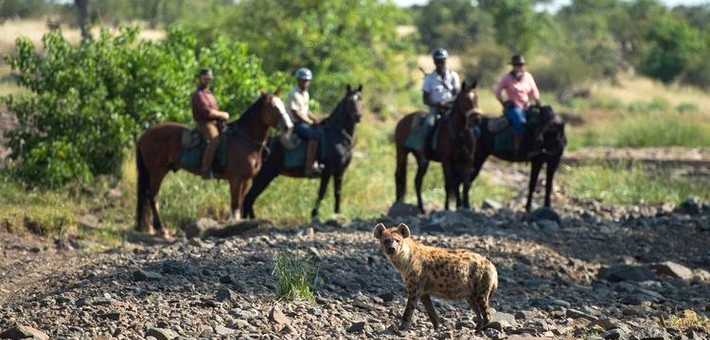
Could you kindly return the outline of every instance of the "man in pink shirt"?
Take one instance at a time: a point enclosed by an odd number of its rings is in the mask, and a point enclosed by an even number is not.
[[[513,139],[515,151],[516,157],[520,150],[520,146],[526,121],[525,111],[529,105],[530,98],[540,105],[540,93],[531,74],[525,71],[525,58],[521,55],[517,54],[512,56],[511,62],[513,69],[502,77],[495,88],[494,93],[499,102],[503,105],[505,114],[511,121],[514,130]],[[506,91],[507,98],[505,101],[501,92]]]

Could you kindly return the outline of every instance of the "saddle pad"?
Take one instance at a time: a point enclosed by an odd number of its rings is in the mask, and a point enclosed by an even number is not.
[[[510,123],[508,118],[504,116],[500,116],[502,117],[493,118],[489,120],[487,126],[488,130],[492,133],[496,133],[501,131],[510,126]]]
[[[288,169],[292,169],[305,166],[306,160],[307,142],[297,137],[298,141],[295,147],[288,149],[284,144],[284,167]],[[325,132],[323,132],[318,144],[317,157],[319,161],[325,159],[327,155],[326,141],[327,141]]]
[[[498,132],[494,134],[494,151],[498,152],[503,151],[514,151],[513,138],[513,132],[512,128],[508,127],[508,128]]]
[[[302,142],[298,144],[295,148],[289,149],[285,149],[284,156],[284,167],[288,169],[292,169],[301,167],[305,165],[307,144]]]
[[[204,140],[200,138],[199,142],[196,146],[188,148],[183,147],[180,159],[180,166],[193,168],[201,166],[204,151],[206,147]],[[221,133],[219,140],[219,146],[216,153],[213,165],[213,169],[217,172],[227,164],[227,149],[226,145],[227,137],[227,133]]]

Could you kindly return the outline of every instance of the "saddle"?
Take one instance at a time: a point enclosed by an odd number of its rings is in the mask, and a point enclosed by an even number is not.
[[[284,167],[288,169],[303,167],[306,162],[306,155],[307,143],[296,134],[294,133],[287,134],[289,135],[282,134],[278,136],[277,140],[284,148]],[[325,142],[326,140],[326,135],[320,127],[317,128],[322,131],[321,137],[318,143],[318,147],[317,158],[319,161],[325,158],[326,154]]]
[[[206,143],[196,128],[185,129],[181,136],[181,142],[182,150],[180,158],[180,167],[201,167],[203,154],[206,147]],[[213,170],[215,173],[219,173],[226,164],[227,160],[227,150],[226,145],[227,133],[227,129],[220,132],[219,141],[219,145],[214,159]]]
[[[505,114],[499,117],[489,119],[487,123],[486,128],[493,134],[494,142],[494,150],[499,151],[509,151],[513,150],[513,134],[512,125],[509,118]],[[527,153],[535,153],[540,147],[541,141],[530,139],[533,132],[538,126],[541,120],[541,116],[539,107],[534,106],[525,111],[527,121],[525,125],[523,141],[531,142],[535,144],[523,149],[528,149]]]

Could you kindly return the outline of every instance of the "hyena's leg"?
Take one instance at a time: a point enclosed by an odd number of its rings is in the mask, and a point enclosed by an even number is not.
[[[407,284],[408,300],[405,309],[400,326],[400,330],[404,330],[408,329],[411,325],[413,313],[416,308],[416,304],[422,296],[422,292],[417,282],[411,282]]]
[[[424,305],[426,309],[428,315],[435,329],[435,330],[439,328],[439,320],[433,306],[430,295],[426,294],[422,296],[422,302]]]
[[[474,302],[473,306],[477,309],[480,317],[480,322],[477,326],[477,330],[486,328],[491,321],[491,314],[489,310],[488,294],[480,294],[474,298]]]

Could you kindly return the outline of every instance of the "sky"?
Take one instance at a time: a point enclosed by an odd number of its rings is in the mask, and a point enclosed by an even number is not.
[[[660,1],[669,7],[673,7],[677,5],[695,5],[710,4],[710,0],[662,0]],[[395,4],[401,7],[407,7],[416,4],[421,5],[426,4],[429,0],[394,0]],[[567,4],[571,2],[571,0],[555,0],[556,5],[559,6]]]

